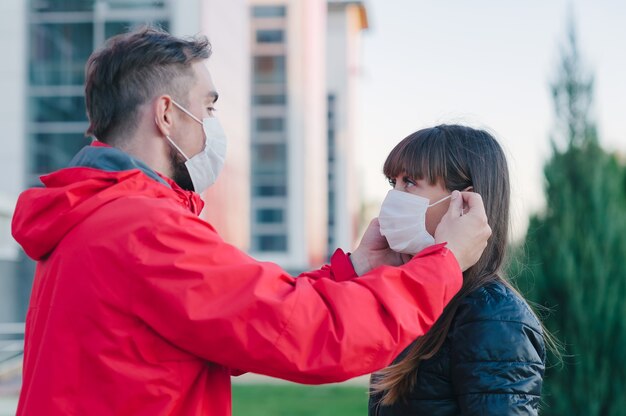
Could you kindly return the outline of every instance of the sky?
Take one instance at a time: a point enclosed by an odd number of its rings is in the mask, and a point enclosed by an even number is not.
[[[414,131],[441,123],[459,123],[489,129],[501,143],[507,155],[511,176],[513,238],[524,236],[530,214],[544,208],[543,167],[551,152],[550,137],[554,116],[548,83],[556,77],[560,45],[565,42],[568,14],[571,9],[575,20],[580,50],[586,67],[595,75],[595,99],[594,110],[602,146],[626,154],[626,16],[626,2],[619,0],[527,0],[523,2],[488,0],[459,1],[447,0],[367,0],[370,29],[363,34],[361,75],[359,83],[359,99],[356,155],[363,199],[374,206],[381,202],[389,188],[381,172],[384,159],[395,144]]]

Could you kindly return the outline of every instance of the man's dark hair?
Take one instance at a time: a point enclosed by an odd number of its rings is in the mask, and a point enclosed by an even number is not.
[[[95,137],[100,141],[111,144],[115,137],[132,135],[137,126],[138,107],[158,95],[169,94],[186,106],[189,89],[193,83],[194,77],[191,64],[199,60],[207,59],[211,54],[211,45],[206,37],[202,36],[185,39],[177,38],[158,28],[147,26],[136,30],[110,38],[104,46],[91,55],[86,65],[85,99],[90,125],[86,133]]]

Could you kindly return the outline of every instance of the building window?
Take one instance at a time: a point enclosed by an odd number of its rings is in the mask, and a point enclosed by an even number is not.
[[[96,0],[29,0],[28,48],[28,112],[27,128],[30,148],[28,164],[30,186],[39,184],[37,176],[65,167],[76,153],[84,146],[90,144],[90,139],[83,137],[88,126],[83,91],[85,64],[92,51],[100,46],[107,38],[147,23],[159,25],[167,31],[170,14],[167,0],[97,0],[107,7],[95,7]],[[124,21],[119,18],[119,9],[124,9]]]
[[[262,118],[258,118],[256,122],[256,128],[259,133],[265,132],[280,132],[284,131],[284,118],[278,117],[264,117]]]
[[[255,94],[253,100],[253,104],[258,105],[286,105],[286,94]]]
[[[38,12],[76,12],[93,11],[95,0],[30,0],[32,10]]]
[[[254,79],[256,83],[282,83],[286,82],[286,75],[285,56],[258,56],[254,58]]]
[[[42,134],[34,134],[32,140],[35,152],[34,157],[34,172],[51,172],[66,167],[68,163],[77,152],[83,147],[90,144],[91,140],[87,138],[82,134],[54,133],[46,133]]]
[[[253,196],[286,196],[286,185],[282,184],[278,184],[276,185],[259,185],[253,186]]]
[[[277,30],[257,30],[256,35],[256,39],[257,43],[284,43],[284,30],[275,29]]]
[[[145,25],[145,22],[132,20],[122,21],[107,22],[105,25],[105,37],[108,38],[114,36],[118,34],[123,33],[134,30],[140,27]],[[160,20],[158,21],[150,22],[151,25],[156,27],[161,28],[166,31],[169,29],[169,25],[167,21]]]
[[[272,252],[283,251],[283,252],[287,250],[287,235],[257,235],[255,238],[255,245],[257,250],[261,252]]]
[[[84,12],[93,11],[96,0],[30,0],[32,10],[38,12]],[[152,9],[165,8],[167,0],[104,0],[108,8],[113,9]]]
[[[50,122],[87,122],[87,118],[85,106],[85,100],[83,96],[59,96],[43,97],[31,97],[29,100],[29,109],[31,120],[37,123]]]
[[[52,24],[47,23],[43,24],[34,24],[30,26],[30,83],[35,86],[46,85],[82,85],[84,81],[85,64],[94,47],[93,30],[93,23],[72,23]]]
[[[328,249],[333,251],[333,247],[336,245],[335,232],[336,217],[335,200],[336,195],[335,182],[335,171],[336,131],[336,119],[335,115],[336,111],[336,98],[334,94],[329,94],[327,97],[327,106],[328,110],[327,117],[327,124],[328,170]]]
[[[279,163],[284,162],[286,158],[286,143],[274,143],[270,144],[253,144],[253,154],[254,162],[260,164],[272,165]]]
[[[257,209],[256,218],[257,223],[271,224],[282,223],[284,222],[284,209],[264,208],[262,209]]]
[[[256,166],[253,164],[253,174],[251,179],[251,183],[253,191],[252,196],[255,197],[283,197],[287,195],[287,184],[286,167],[280,169],[281,173],[261,173],[256,170]],[[286,159],[280,162],[284,166],[286,166]]]
[[[286,143],[273,143],[271,144],[254,144],[252,150],[252,161],[255,174],[273,174],[286,175]]]
[[[286,17],[286,6],[253,6],[253,16],[259,18],[265,18]]]
[[[109,8],[116,9],[154,9],[165,8],[168,0],[106,0]]]

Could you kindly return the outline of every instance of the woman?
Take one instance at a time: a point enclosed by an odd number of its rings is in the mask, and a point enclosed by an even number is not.
[[[537,415],[545,365],[544,331],[539,321],[522,297],[506,280],[502,273],[509,227],[509,183],[507,163],[501,147],[489,133],[460,125],[441,125],[421,130],[407,137],[392,150],[384,165],[384,172],[393,188],[383,203],[379,219],[381,230],[394,250],[412,255],[434,242],[435,229],[447,209],[452,191],[472,190],[482,196],[493,234],[479,262],[465,272],[463,286],[428,333],[419,338],[400,355],[391,366],[373,375],[369,411],[370,416],[411,415]]]

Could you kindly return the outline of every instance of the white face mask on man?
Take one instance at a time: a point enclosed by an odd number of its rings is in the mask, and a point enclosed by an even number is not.
[[[449,199],[451,195],[443,198],[431,204],[429,199],[410,193],[392,189],[388,193],[382,205],[378,219],[381,233],[387,240],[391,249],[396,252],[413,255],[435,243],[434,237],[427,232],[425,222],[427,209]]]
[[[165,136],[172,145],[186,160],[185,164],[194,187],[194,191],[198,193],[202,192],[212,185],[216,180],[223,167],[227,149],[227,139],[225,134],[218,119],[214,117],[205,117],[202,121],[172,99],[172,103],[193,119],[202,125],[205,137],[205,144],[204,149],[190,159],[168,135]]]

